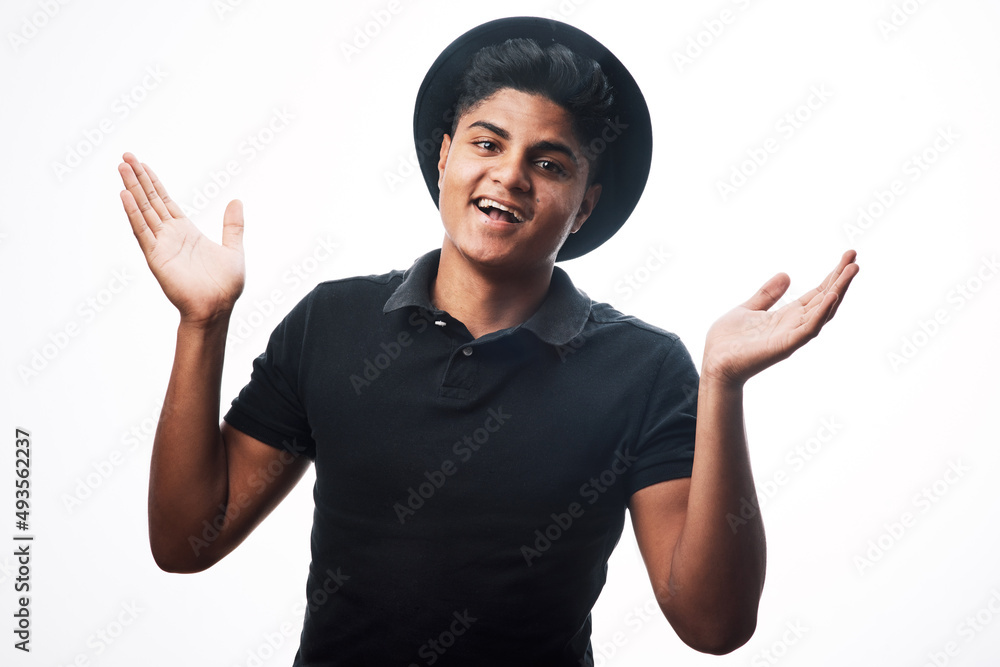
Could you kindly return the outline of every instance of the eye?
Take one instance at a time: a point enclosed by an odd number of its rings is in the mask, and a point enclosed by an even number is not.
[[[560,164],[554,161],[546,159],[537,160],[536,164],[544,170],[560,175],[564,175],[566,172]]]
[[[496,151],[499,148],[497,144],[491,140],[487,139],[481,139],[483,140],[474,141],[473,145],[477,146],[487,151],[492,152]]]

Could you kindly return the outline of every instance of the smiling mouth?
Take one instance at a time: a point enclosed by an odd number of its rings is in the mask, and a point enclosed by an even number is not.
[[[514,209],[487,198],[481,198],[476,201],[476,206],[493,220],[511,223],[521,223],[525,221],[525,217],[523,213]]]

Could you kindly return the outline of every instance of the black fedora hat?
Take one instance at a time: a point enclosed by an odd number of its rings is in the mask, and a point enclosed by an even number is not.
[[[449,45],[432,64],[417,93],[414,115],[414,138],[421,170],[428,189],[437,206],[439,197],[437,165],[442,136],[450,132],[458,93],[458,84],[473,55],[482,47],[515,38],[535,39],[543,48],[552,43],[559,43],[599,63],[613,88],[614,104],[609,116],[612,121],[603,138],[594,140],[588,150],[602,154],[603,166],[599,180],[602,185],[601,197],[591,216],[579,231],[569,237],[558,253],[557,260],[566,260],[578,257],[599,246],[616,233],[628,218],[639,200],[648,177],[652,151],[652,135],[649,111],[638,85],[623,64],[602,44],[586,33],[565,23],[539,17],[515,17],[495,20],[469,30]]]

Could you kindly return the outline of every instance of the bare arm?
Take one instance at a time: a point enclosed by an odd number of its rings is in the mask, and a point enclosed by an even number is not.
[[[756,509],[757,501],[743,425],[742,391],[702,381],[699,391],[695,460],[691,478],[660,483],[638,491],[629,501],[633,524],[661,608],[680,638],[691,647],[707,653],[724,654],[736,649],[752,637],[765,574],[765,544],[763,523]],[[740,513],[743,501],[754,511]]]
[[[180,317],[174,363],[153,445],[149,491],[149,539],[154,559],[161,568],[175,573],[205,570],[235,548],[293,487],[309,464],[305,457],[297,459],[219,422],[220,391],[226,335],[231,312],[244,286],[242,204],[233,200],[225,211],[222,246],[205,238],[171,199],[153,172],[127,152],[119,169],[125,187],[120,196],[135,235],[151,269],[169,300],[179,309]],[[264,471],[280,470],[279,474],[258,475]],[[275,479],[262,486],[260,478]]]
[[[638,491],[629,502],[637,538],[660,607],[683,641],[701,651],[719,654],[731,652],[748,641],[754,631],[765,571],[765,537],[750,465],[743,415],[743,386],[750,377],[788,356],[815,336],[831,317],[857,271],[854,252],[847,252],[824,282],[794,303],[774,312],[767,312],[788,288],[788,277],[781,273],[770,280],[749,301],[720,318],[708,333],[699,392],[695,455],[691,479],[660,483]]]

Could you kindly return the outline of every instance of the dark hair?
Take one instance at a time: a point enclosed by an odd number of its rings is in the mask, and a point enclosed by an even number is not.
[[[460,82],[451,131],[453,137],[460,117],[503,88],[510,88],[521,92],[543,95],[564,108],[573,119],[574,131],[589,163],[588,184],[595,181],[600,170],[600,152],[586,149],[609,121],[609,112],[614,100],[611,85],[597,61],[576,53],[562,44],[555,43],[543,48],[533,39],[517,38],[481,48],[473,57]]]

